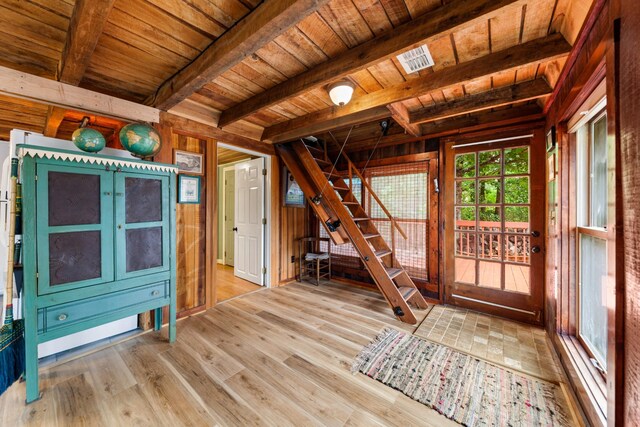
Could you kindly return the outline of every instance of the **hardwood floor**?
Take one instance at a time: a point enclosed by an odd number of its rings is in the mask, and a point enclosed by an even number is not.
[[[299,426],[308,425],[348,426],[459,426],[438,413],[394,390],[361,374],[353,375],[349,370],[356,354],[387,326],[412,333],[416,327],[395,320],[382,296],[375,292],[335,283],[326,283],[318,286],[296,283],[284,287],[260,290],[220,304],[204,313],[178,322],[178,340],[173,346],[166,342],[166,329],[145,334],[84,357],[41,370],[41,400],[25,407],[25,384],[16,384],[0,397],[0,426],[89,426],[150,425],[184,426],[219,425],[240,426],[255,425]],[[422,321],[426,311],[415,311]]]
[[[237,277],[234,274],[234,268],[231,266],[217,264],[217,286],[216,290],[218,303],[243,294],[261,289],[261,286],[255,284]]]
[[[388,326],[412,332],[414,327],[395,320],[383,299],[377,293],[336,284],[320,285],[295,284],[284,287],[259,291],[220,304],[203,314],[178,322],[178,341],[172,346],[165,341],[166,331],[145,334],[99,352],[41,371],[42,399],[28,406],[24,405],[24,384],[16,384],[0,397],[0,425],[12,426],[133,425],[332,425],[401,425],[454,426],[451,421],[400,393],[362,375],[351,375],[350,368],[353,358],[379,332]]]

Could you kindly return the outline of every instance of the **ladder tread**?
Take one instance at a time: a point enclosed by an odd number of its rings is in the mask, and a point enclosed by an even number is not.
[[[328,161],[323,159],[317,158],[313,157],[320,166],[321,167],[332,166],[332,163]]]
[[[418,293],[418,289],[414,287],[399,287],[398,290],[402,296],[405,301],[406,301],[412,297],[417,291]]]
[[[312,153],[312,156],[314,152],[323,156],[323,158],[325,154],[324,150],[320,149],[320,148],[308,145],[305,144],[306,148]]]
[[[354,217],[352,219],[356,222],[365,221],[369,221],[372,219],[368,217]]]
[[[400,268],[385,268],[390,278],[393,279],[401,274],[404,271]]]
[[[392,254],[392,251],[389,249],[383,249],[381,250],[375,251],[374,254],[379,258]]]
[[[363,233],[363,237],[368,240],[373,238],[380,237],[380,234],[374,233],[365,233],[364,235]]]
[[[341,191],[350,191],[349,187],[345,187],[337,185],[334,185],[333,188],[334,190]]]
[[[344,205],[351,206],[359,205],[359,202],[355,201],[344,201],[342,202]]]

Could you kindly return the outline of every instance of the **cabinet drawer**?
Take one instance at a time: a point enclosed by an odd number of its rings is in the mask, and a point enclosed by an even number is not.
[[[69,328],[68,334],[87,328],[83,323],[91,321],[99,322],[101,316],[111,322],[113,316],[122,313],[121,318],[135,313],[130,312],[139,305],[162,301],[169,297],[169,281],[164,281],[135,288],[63,304],[38,309],[38,333],[42,334],[63,328]]]

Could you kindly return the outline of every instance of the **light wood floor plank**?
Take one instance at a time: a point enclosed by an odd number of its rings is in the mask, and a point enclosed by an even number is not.
[[[166,330],[144,334],[87,356],[40,370],[42,399],[28,406],[24,404],[25,383],[17,383],[0,397],[0,426],[71,426],[75,425],[106,426],[123,425],[198,426],[325,425],[334,427],[347,426],[453,426],[457,424],[399,392],[361,374],[352,374],[350,370],[355,355],[381,331],[388,327],[412,333],[416,327],[396,321],[383,297],[374,290],[351,288],[346,284],[326,282],[317,287],[309,284],[293,284],[280,288],[260,290],[222,303],[202,314],[178,321],[177,343],[170,345],[166,340]],[[535,345],[546,345],[544,337],[536,337]],[[428,311],[416,311],[420,321]],[[504,331],[516,335],[519,331]]]

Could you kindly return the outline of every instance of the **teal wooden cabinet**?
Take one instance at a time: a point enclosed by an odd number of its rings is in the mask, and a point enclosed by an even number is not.
[[[43,150],[39,147],[19,146],[22,162],[20,179],[23,186],[24,314],[25,320],[27,403],[39,399],[37,344],[147,311],[155,309],[157,330],[162,326],[162,307],[169,306],[169,341],[174,342],[176,333],[175,208],[176,177],[174,166],[96,155],[89,156],[63,150]]]

